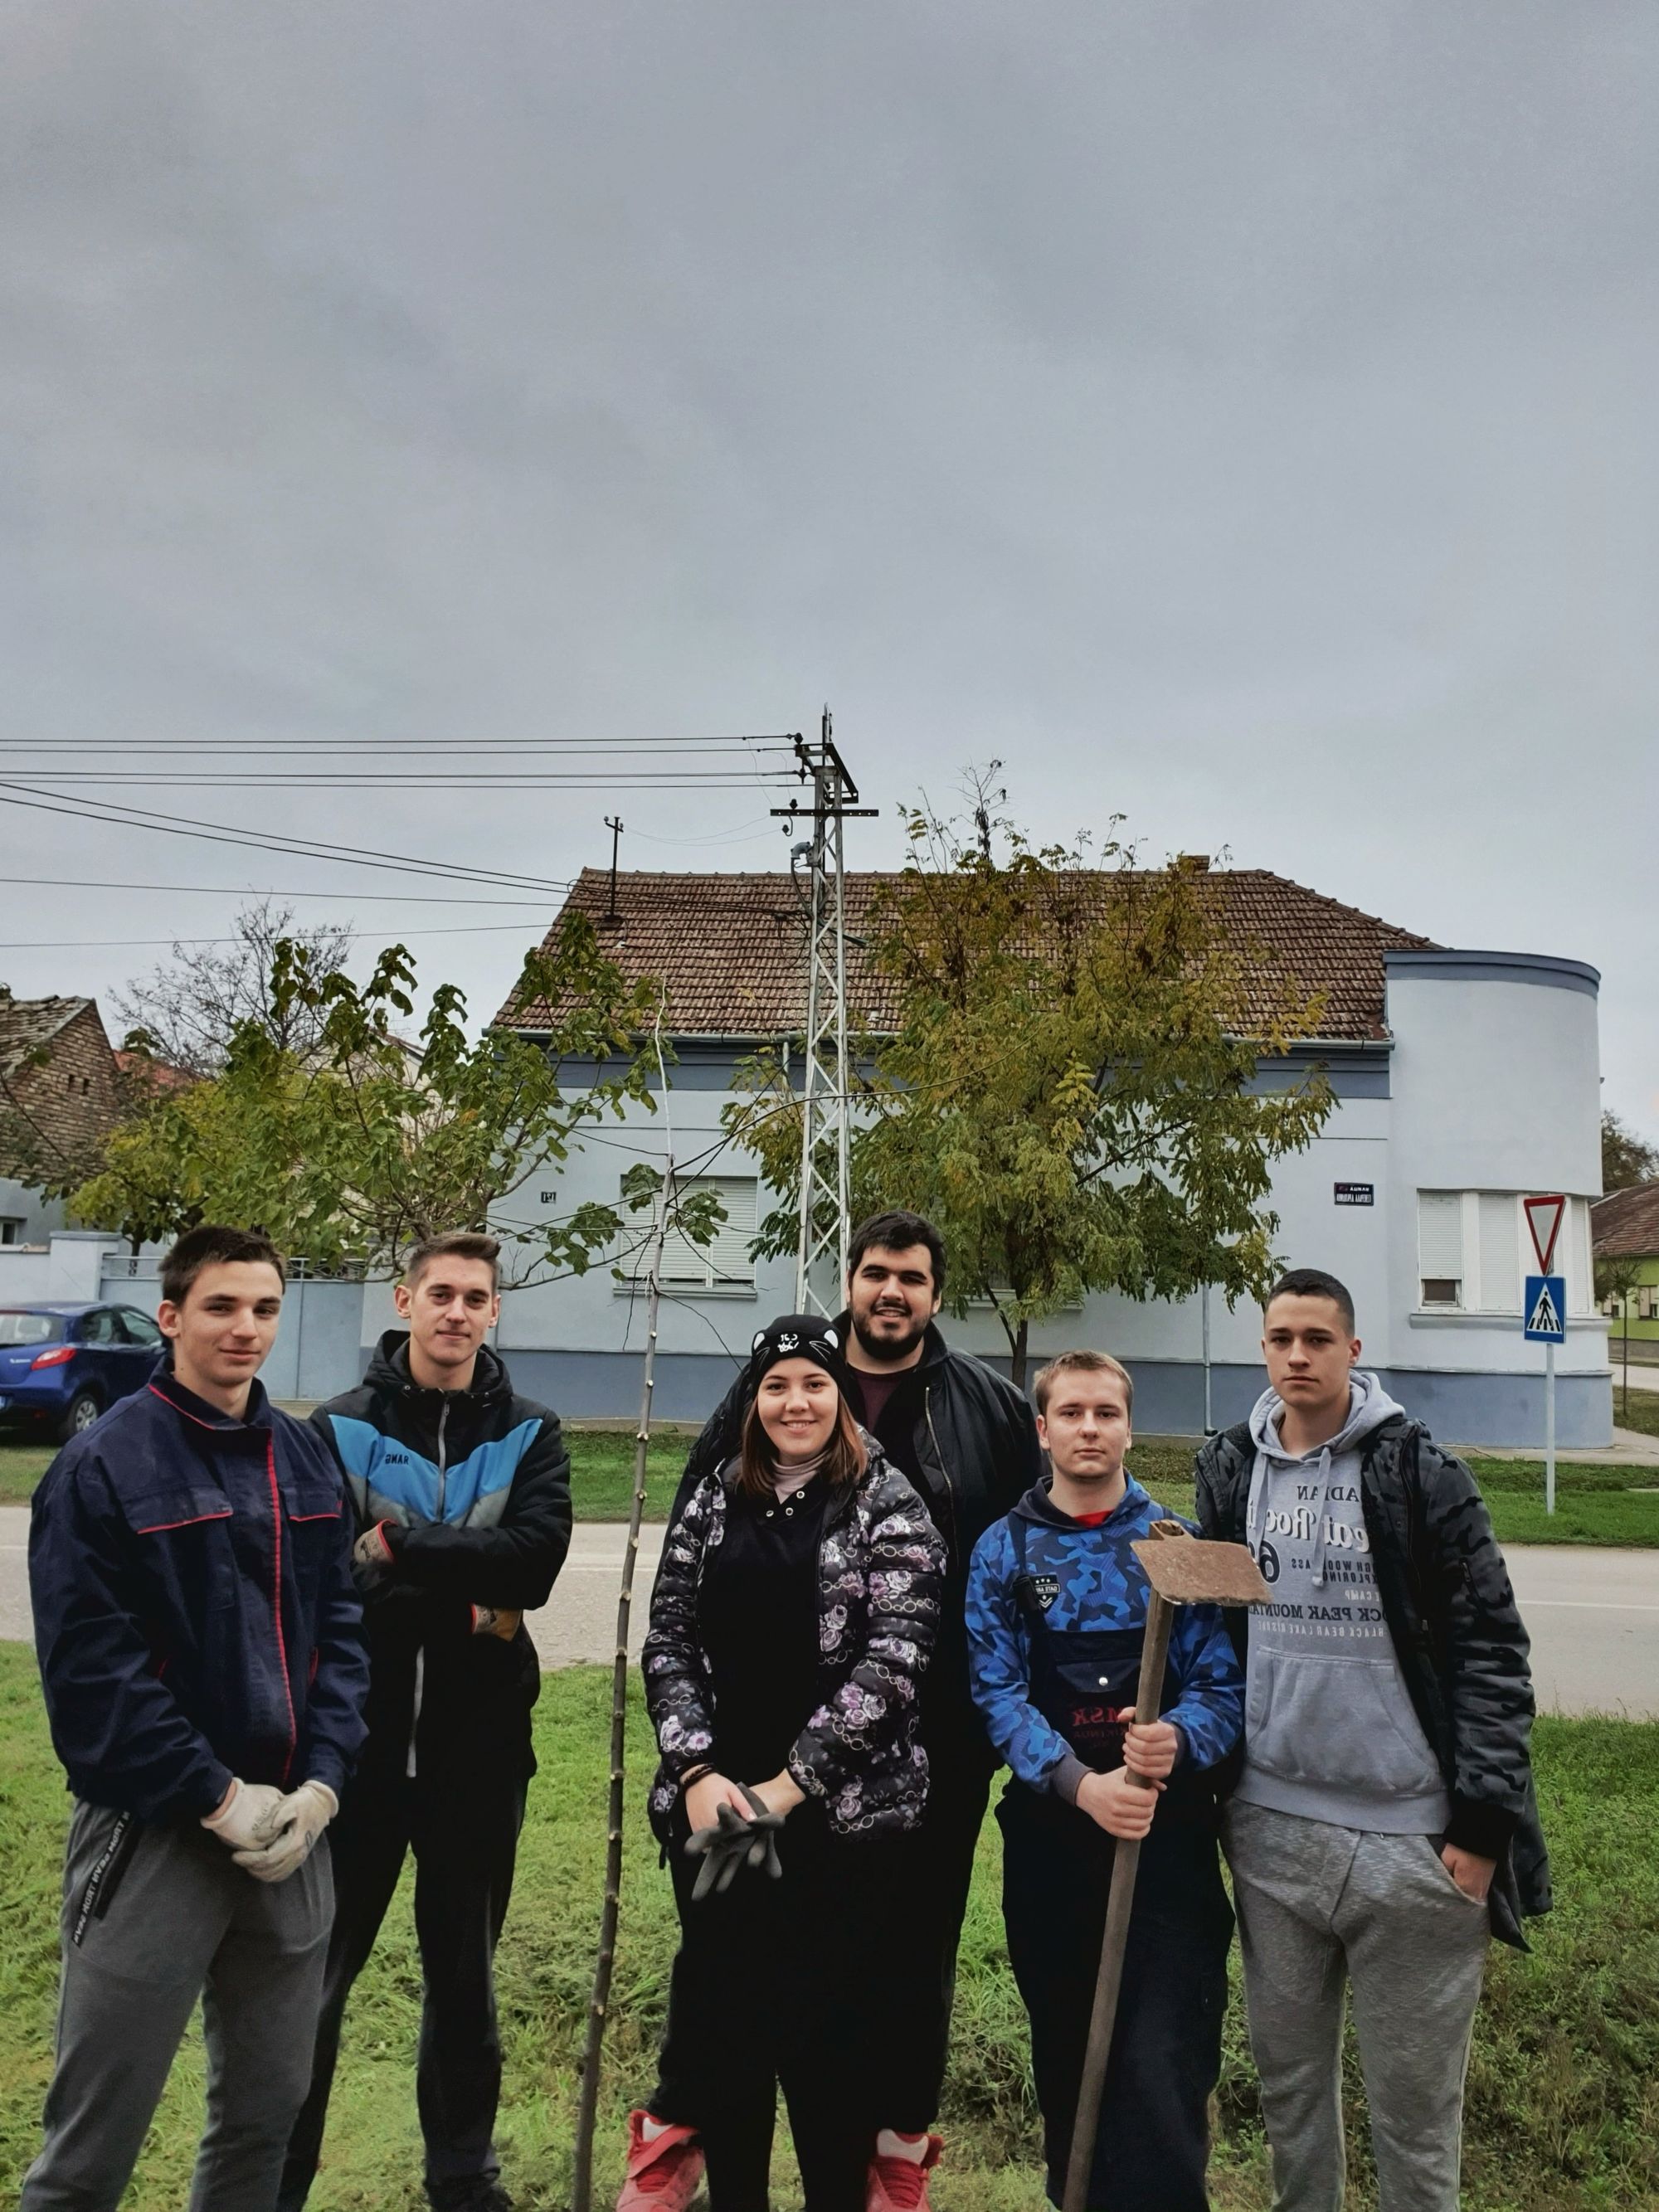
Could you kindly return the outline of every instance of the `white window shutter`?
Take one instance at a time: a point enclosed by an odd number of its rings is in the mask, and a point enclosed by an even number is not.
[[[1461,1281],[1464,1273],[1462,1241],[1462,1195],[1460,1192],[1419,1191],[1419,1273],[1423,1279],[1454,1279]]]
[[[1521,1304],[1519,1206],[1516,1194],[1507,1193],[1481,1193],[1479,1200],[1480,1228],[1480,1305],[1483,1310],[1518,1314]]]

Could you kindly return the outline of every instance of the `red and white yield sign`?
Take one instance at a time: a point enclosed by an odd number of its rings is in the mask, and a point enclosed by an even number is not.
[[[1540,1274],[1548,1275],[1553,1272],[1552,1262],[1567,1202],[1565,1194],[1528,1195],[1522,1202]]]

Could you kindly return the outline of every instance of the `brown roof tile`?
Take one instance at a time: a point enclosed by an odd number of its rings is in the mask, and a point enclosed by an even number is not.
[[[1592,1241],[1595,1257],[1647,1257],[1659,1255],[1659,1180],[1632,1186],[1612,1194],[1594,1203],[1591,1211]]]
[[[54,996],[34,1000],[18,1000],[0,989],[0,1075],[10,1075],[18,1070],[26,1055],[51,1042],[69,1022],[92,1003],[87,997]]]
[[[602,927],[602,939],[630,977],[659,977],[667,985],[670,1030],[677,1036],[768,1037],[799,1030],[804,1020],[803,899],[787,873],[685,874],[628,872],[617,877],[618,924]],[[1372,917],[1267,870],[1212,871],[1199,880],[1231,939],[1248,951],[1252,1002],[1245,1015],[1260,1014],[1286,983],[1328,995],[1320,1037],[1358,1042],[1383,1037],[1383,954],[1397,949],[1432,949],[1431,940]],[[902,881],[897,875],[849,872],[847,878],[849,1014],[854,1028],[878,1031],[893,1027],[896,1013],[891,984],[872,974],[860,945],[877,888]],[[600,919],[609,906],[609,872],[584,870],[566,902]],[[534,1030],[550,1020],[544,1001],[518,1006],[510,999],[496,1018],[503,1025]],[[1103,901],[1116,878],[1100,876]]]

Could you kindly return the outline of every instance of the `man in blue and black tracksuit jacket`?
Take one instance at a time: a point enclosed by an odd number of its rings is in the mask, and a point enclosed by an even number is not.
[[[539,1687],[538,1658],[521,1615],[546,1603],[568,1547],[572,1518],[568,1462],[555,1414],[514,1393],[504,1364],[483,1340],[499,1316],[498,1246],[494,1238],[463,1231],[416,1247],[395,1298],[409,1330],[386,1333],[360,1386],[319,1408],[313,1419],[343,1468],[357,1528],[355,1553],[372,1664],[368,1746],[333,1840],[337,1904],[310,2093],[293,2134],[278,2205],[289,2212],[303,2204],[317,2166],[347,1997],[372,1949],[409,1850],[416,1854],[415,1917],[425,1989],[416,2084],[428,2198],[444,2212],[494,2212],[507,2204],[492,2139],[502,2069],[493,1978],[494,1954],[508,1905],[532,1756],[531,1719]]]
[[[1218,1869],[1216,1771],[1237,1743],[1243,1721],[1243,1679],[1218,1609],[1183,1606],[1175,1614],[1158,1722],[1134,1726],[1148,1585],[1130,1546],[1167,1516],[1124,1469],[1133,1389],[1126,1371],[1103,1353],[1064,1353],[1037,1375],[1034,1390],[1053,1474],[979,1540],[969,1572],[966,1618],[973,1695],[1012,1777],[997,1808],[1004,1839],[1004,1911],[1012,1966],[1030,2020],[1034,2079],[1044,2121],[1049,2197],[1062,2198],[1116,1839],[1144,1839],[1087,2203],[1094,2212],[1205,2212],[1208,2099],[1218,2077],[1231,1916]]]
[[[63,1892],[61,1992],[43,2149],[22,2185],[25,2212],[112,2212],[123,2194],[198,1996],[208,2053],[208,2118],[191,2194],[191,2212],[270,2212],[289,2130],[306,2092],[332,1905],[329,1850],[314,1850],[335,1814],[362,1738],[367,1672],[338,1471],[315,1431],[270,1407],[255,1375],[276,1338],[284,1287],[282,1260],[263,1236],[203,1226],[181,1238],[161,1265],[159,1320],[170,1349],[149,1386],[124,1399],[58,1454],[33,1496],[29,1564],[35,1636],[52,1740],[74,1795]]]

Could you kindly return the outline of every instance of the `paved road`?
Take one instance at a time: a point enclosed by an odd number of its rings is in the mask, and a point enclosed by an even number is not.
[[[1605,1711],[1638,1718],[1659,1718],[1659,1550],[1528,1546],[1513,1547],[1508,1554],[1511,1575],[1533,1640],[1534,1669],[1540,1708],[1571,1713]],[[567,1565],[550,1605],[531,1618],[530,1625],[544,1668],[610,1661],[614,1655],[617,1583],[626,1532],[619,1525],[578,1525]],[[0,1507],[0,1639],[27,1638],[30,1632],[26,1571],[27,1510]],[[638,1655],[662,1535],[660,1526],[642,1530],[629,1644]]]

